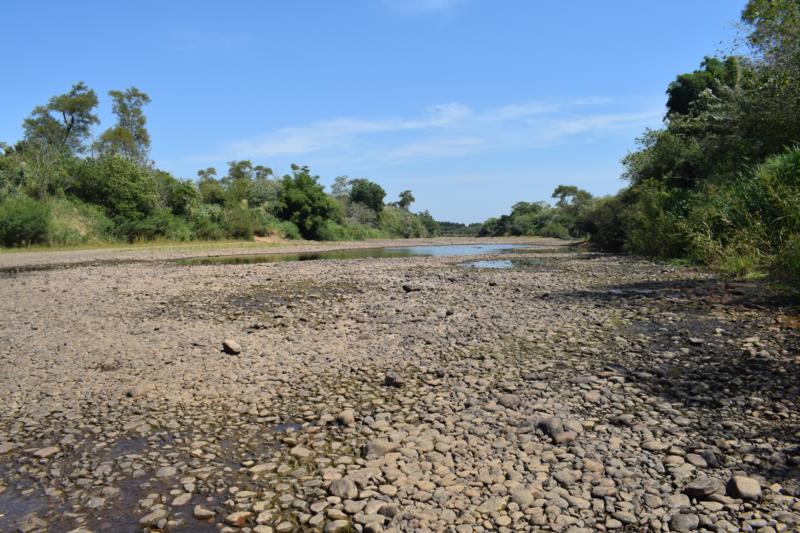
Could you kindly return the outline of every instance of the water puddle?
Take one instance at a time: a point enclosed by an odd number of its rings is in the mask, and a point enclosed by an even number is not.
[[[283,422],[285,423],[280,423],[273,427],[272,430],[277,433],[285,433],[289,432],[300,431],[303,426],[301,423],[291,422]]]
[[[217,256],[193,258],[177,260],[177,264],[186,266],[205,265],[249,264],[293,261],[340,260],[374,258],[431,257],[444,257],[511,253],[517,250],[529,250],[541,248],[541,245],[527,244],[481,244],[479,245],[441,245],[355,249],[302,253],[283,253],[269,254]]]
[[[514,267],[514,262],[510,260],[480,260],[476,261],[462,264],[461,266],[468,268],[479,269],[510,269]]]

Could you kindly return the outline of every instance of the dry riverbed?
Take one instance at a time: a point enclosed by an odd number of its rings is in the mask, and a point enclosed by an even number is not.
[[[639,260],[556,249],[514,252],[515,269],[465,269],[463,256],[184,266],[169,260],[188,253],[1,254],[0,296],[0,531],[182,532],[395,531],[800,531],[800,361],[797,323],[763,287],[722,282],[702,273]],[[77,262],[72,268],[24,268]]]

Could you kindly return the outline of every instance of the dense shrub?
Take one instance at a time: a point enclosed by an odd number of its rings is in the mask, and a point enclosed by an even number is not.
[[[379,228],[389,234],[401,236],[405,238],[420,237],[424,237],[428,236],[427,230],[424,224],[414,215],[403,209],[392,206],[386,206],[381,213],[379,220]]]
[[[330,221],[338,222],[341,217],[338,204],[330,197],[326,195],[323,188],[318,182],[318,176],[311,176],[307,168],[294,166],[292,176],[284,176],[277,202],[277,210],[280,217],[295,224],[305,239],[324,239],[323,231],[330,232],[325,227]]]
[[[583,232],[590,235],[590,244],[599,249],[612,252],[620,252],[624,250],[627,221],[628,196],[627,191],[623,191],[614,196],[599,198],[582,214],[578,221],[579,226]]]
[[[155,171],[154,174],[158,184],[158,188],[160,199],[160,205],[167,208],[175,215],[185,216],[189,214],[194,206],[199,202],[200,196],[195,184],[190,181],[182,181],[177,179],[167,172],[159,171]]]
[[[79,198],[87,202],[103,206],[111,216],[126,220],[134,220],[147,216],[157,207],[159,198],[158,184],[152,171],[130,159],[114,155],[110,155],[95,159],[82,160],[75,168],[75,180],[72,192]]]
[[[568,229],[558,222],[554,221],[550,221],[538,230],[538,235],[545,237],[549,237],[563,239],[570,239],[570,233]]]
[[[768,159],[761,165],[737,179],[722,185],[712,184],[697,192],[691,200],[685,226],[689,239],[689,256],[695,261],[709,265],[731,275],[742,276],[751,272],[784,269],[790,272],[796,236],[800,233],[800,149],[794,148]]]
[[[202,203],[192,209],[188,217],[188,221],[197,239],[214,240],[225,238],[225,231],[221,224],[222,212],[222,207],[217,204],[208,204]]]
[[[117,226],[117,233],[130,242],[163,239],[174,241],[188,241],[194,239],[194,232],[186,219],[175,215],[165,209],[160,209],[143,218],[124,221]]]
[[[9,247],[45,243],[47,239],[50,219],[50,211],[45,204],[24,196],[11,196],[0,202],[0,244]]]
[[[250,240],[253,238],[258,227],[258,220],[256,214],[251,210],[242,206],[235,207],[224,209],[222,222],[227,234],[233,238]]]
[[[800,282],[800,235],[794,235],[788,239],[776,258],[772,265],[772,269],[775,274],[796,284]]]
[[[380,185],[365,179],[355,179],[350,181],[350,189],[349,198],[351,202],[364,205],[375,213],[380,213],[384,206],[384,199],[386,195],[385,190]]]
[[[676,193],[657,183],[645,182],[639,187],[634,201],[629,207],[626,226],[625,249],[632,253],[652,257],[680,257],[685,250],[686,238],[683,232],[680,215],[677,211],[677,204],[680,200],[680,194]]]
[[[51,218],[48,236],[48,243],[52,245],[69,246],[107,242],[115,239],[113,222],[101,207],[83,202],[74,198],[59,197],[50,199],[47,203],[51,212]]]

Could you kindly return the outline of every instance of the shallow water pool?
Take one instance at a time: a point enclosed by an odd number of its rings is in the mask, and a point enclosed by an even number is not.
[[[325,260],[340,260],[370,258],[384,258],[425,256],[438,257],[480,255],[512,253],[514,250],[542,248],[540,245],[528,244],[481,244],[477,245],[451,245],[394,247],[353,249],[317,252],[238,255],[203,257],[178,260],[178,264],[189,265],[249,264],[294,261]]]

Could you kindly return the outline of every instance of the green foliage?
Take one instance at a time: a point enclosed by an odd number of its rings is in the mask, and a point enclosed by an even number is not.
[[[339,201],[346,225],[360,225],[377,227],[379,215],[365,204],[351,201],[347,198],[343,198]]]
[[[216,204],[202,203],[192,209],[188,217],[188,221],[196,237],[203,240],[216,240],[224,238],[226,234],[221,222],[222,218],[222,207]]]
[[[343,175],[335,178],[334,182],[331,187],[331,193],[333,197],[339,200],[349,199],[351,188],[351,180],[347,175]]]
[[[282,221],[274,218],[267,221],[264,227],[265,233],[267,235],[277,235],[285,239],[297,240],[302,238],[300,231],[296,225],[289,221]]]
[[[191,181],[182,181],[177,179],[167,172],[156,170],[153,171],[157,184],[160,197],[159,201],[160,205],[170,210],[173,214],[186,217],[198,202],[200,198],[199,192],[195,186]]]
[[[109,93],[117,123],[100,134],[93,146],[93,157],[80,157],[98,119],[94,113],[98,96],[81,82],[65,94],[51,98],[47,105],[37,107],[24,124],[25,137],[13,146],[0,143],[0,195],[4,208],[4,234],[8,242],[17,245],[40,243],[69,246],[97,242],[137,241],[155,239],[175,240],[267,237],[325,239],[333,240],[436,235],[440,226],[427,211],[415,215],[408,210],[415,197],[407,190],[401,193],[399,202],[387,212],[384,208],[385,191],[380,185],[365,179],[350,180],[346,175],[337,178],[329,197],[307,167],[292,165],[292,173],[276,181],[270,168],[245,160],[229,162],[227,173],[219,179],[215,167],[198,171],[198,182],[181,180],[155,167],[148,157],[151,142],[143,109],[151,101],[148,95],[134,87]]]
[[[386,192],[380,185],[365,179],[355,179],[350,181],[350,187],[349,198],[351,202],[363,204],[376,213],[380,213],[383,209]]]
[[[686,259],[708,265],[730,276],[745,277],[769,271],[800,283],[800,254],[798,240],[800,233],[800,148],[789,148],[800,144],[800,4],[795,0],[749,0],[741,17],[751,30],[747,38],[755,53],[753,60],[736,57],[704,59],[700,70],[678,76],[668,89],[666,128],[647,132],[639,141],[640,149],[624,158],[625,174],[631,185],[615,197],[595,202],[578,220],[598,246],[611,250],[626,249],[630,252],[666,258]]]
[[[279,216],[285,220],[289,220],[297,226],[304,238],[311,239],[321,239],[323,228],[328,220],[337,221],[340,217],[338,206],[330,197],[325,194],[323,188],[318,182],[318,176],[311,176],[308,167],[292,166],[293,174],[284,176],[281,182],[281,188],[278,196],[277,209]]]
[[[387,206],[381,213],[379,223],[379,228],[391,235],[400,236],[405,238],[420,237],[425,237],[429,236],[427,229],[420,219],[407,211],[397,207],[391,206]]]
[[[538,235],[544,237],[548,237],[564,239],[570,239],[570,233],[568,229],[558,222],[553,220],[550,220],[541,227],[538,231]]]
[[[431,237],[439,235],[439,224],[427,210],[423,210],[417,214],[417,218],[426,229],[427,236]]]
[[[468,225],[463,223],[459,223],[444,221],[437,221],[437,235],[446,236],[477,236],[482,224],[476,223]]]
[[[114,239],[114,224],[101,207],[83,202],[75,198],[57,197],[49,199],[47,203],[51,213],[51,217],[47,240],[48,244],[62,246],[71,246],[106,242]]]
[[[626,226],[625,249],[635,254],[653,257],[680,257],[685,250],[685,237],[681,232],[680,217],[676,214],[675,203],[679,201],[681,196],[659,184],[650,182],[643,182],[637,190],[635,202],[630,206],[627,215]]]
[[[676,114],[686,115],[691,112],[693,106],[704,92],[708,92],[712,95],[721,98],[730,98],[739,86],[741,79],[741,70],[740,59],[732,56],[723,60],[713,57],[706,57],[701,64],[701,70],[677,76],[676,80],[670,84],[667,90],[667,112],[668,116]]]
[[[61,194],[65,190],[69,188],[71,182],[70,169],[73,160],[63,148],[42,142],[27,142],[23,151],[18,153],[18,157],[20,173],[20,189],[27,194],[38,199],[44,199],[51,195]]]
[[[157,207],[159,200],[158,183],[152,171],[133,160],[112,154],[93,159],[79,161],[75,169],[75,183],[72,191],[78,198],[104,207],[111,217],[129,220],[144,218]]]
[[[588,209],[593,204],[593,198],[591,194],[574,186],[560,185],[553,191],[552,198],[557,199],[556,207],[552,207],[544,202],[519,202],[513,205],[510,214],[488,219],[479,229],[478,236],[502,236],[506,235],[521,236],[541,236],[561,238],[583,237],[586,233],[580,222],[582,213]]]
[[[124,220],[118,225],[116,230],[117,234],[131,242],[161,239],[173,241],[188,241],[194,238],[192,227],[186,219],[175,215],[165,209],[159,209],[142,218]]]
[[[800,148],[795,148],[770,158],[751,172],[723,186],[710,186],[696,194],[691,203],[686,225],[690,230],[690,256],[696,261],[708,264],[735,275],[743,275],[749,270],[780,269],[781,264],[792,265],[783,258],[791,257],[796,235],[800,234]]]
[[[399,199],[396,205],[402,209],[408,210],[415,200],[415,198],[410,190],[403,190],[399,195]]]
[[[199,179],[197,186],[202,204],[213,204],[221,206],[225,204],[226,195],[221,182],[216,179],[216,169],[212,167],[197,172]]]
[[[624,190],[615,196],[598,198],[581,215],[578,224],[582,231],[590,235],[590,244],[600,249],[612,252],[622,252],[625,246],[626,229],[628,224],[629,191]]]
[[[108,93],[113,99],[113,112],[117,117],[117,124],[102,133],[97,143],[96,148],[101,154],[122,156],[146,164],[150,145],[150,137],[146,127],[146,118],[142,110],[143,106],[151,102],[149,96],[135,87],[131,87],[123,91],[113,90]]]
[[[258,227],[258,220],[256,215],[252,210],[242,206],[233,206],[225,209],[223,216],[222,222],[227,234],[234,238],[250,240],[253,238]]]
[[[228,205],[237,205],[242,204],[251,207],[270,207],[274,205],[277,199],[278,183],[270,178],[273,174],[272,168],[259,165],[254,166],[250,160],[230,161],[228,173],[220,182],[223,193],[224,202]]]
[[[45,243],[47,239],[50,219],[50,212],[46,205],[33,199],[23,196],[11,196],[0,202],[0,244],[7,247],[16,246],[22,246]]]
[[[97,94],[82,82],[77,82],[68,93],[52,97],[46,106],[36,106],[29,118],[25,119],[23,125],[25,142],[40,145],[45,145],[52,149],[63,151],[70,154],[81,152],[85,149],[84,142],[89,137],[92,125],[99,123],[99,118],[92,112],[98,103]]]
[[[784,246],[777,256],[772,266],[773,271],[780,277],[787,279],[797,284],[800,279],[800,235],[792,235],[786,242]]]

